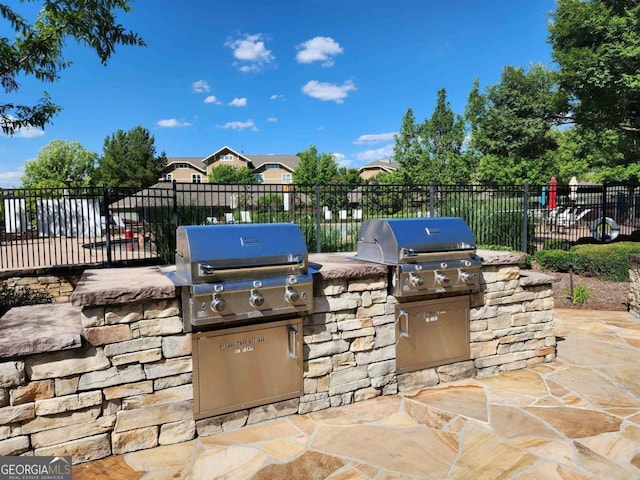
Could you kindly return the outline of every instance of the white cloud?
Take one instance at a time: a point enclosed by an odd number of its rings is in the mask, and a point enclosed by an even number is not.
[[[347,159],[345,155],[340,153],[333,153],[332,155],[334,159],[338,164],[339,166],[344,167],[348,167],[352,162],[351,160]]]
[[[206,93],[210,91],[210,88],[208,84],[205,80],[197,80],[199,81],[194,81],[192,84],[192,91],[196,93]]]
[[[35,127],[23,127],[15,131],[14,136],[20,138],[36,138],[44,136],[45,134],[44,130],[39,129]]]
[[[228,129],[235,130],[243,130],[250,129],[253,131],[259,131],[252,120],[245,121],[247,122],[237,121],[228,122],[223,125],[219,125],[218,128]]]
[[[271,51],[267,49],[263,40],[262,34],[257,34],[251,35],[247,34],[243,38],[235,39],[228,39],[224,44],[233,50],[234,58],[240,62],[233,63],[241,72],[255,72],[260,70],[265,66],[271,64],[275,58]]]
[[[218,100],[217,96],[211,95],[209,96],[208,96],[204,99],[204,103],[212,103],[218,105],[222,104],[222,102]]]
[[[275,123],[278,122],[278,118],[274,117],[271,117],[267,118],[267,121],[271,123]]]
[[[16,171],[0,172],[0,188],[11,188],[20,185],[21,181],[21,177],[24,173],[23,169]]]
[[[184,127],[191,126],[191,124],[187,122],[182,122],[174,118],[170,118],[172,119],[164,119],[160,120],[155,124],[161,127],[171,128],[180,127]]]
[[[389,133],[373,134],[368,134],[362,135],[352,143],[357,144],[372,144],[389,141],[394,139],[395,132],[387,132]]]
[[[231,106],[240,107],[245,107],[247,104],[247,98],[244,97],[240,98],[236,97],[227,105]]]
[[[391,158],[393,154],[393,144],[389,144],[379,149],[369,150],[357,153],[355,156],[357,160],[369,162]]]
[[[302,91],[309,96],[325,101],[334,101],[337,103],[342,104],[350,91],[356,91],[357,89],[354,83],[350,80],[345,82],[341,85],[334,84],[313,80],[308,82],[302,87]]]
[[[274,94],[270,96],[270,100],[276,100],[280,99],[285,100],[285,96],[282,94]]]
[[[331,67],[334,63],[333,56],[343,53],[343,49],[336,41],[329,37],[317,36],[301,44],[296,47],[299,51],[296,56],[298,63],[310,63],[318,61],[321,61],[323,67]]]

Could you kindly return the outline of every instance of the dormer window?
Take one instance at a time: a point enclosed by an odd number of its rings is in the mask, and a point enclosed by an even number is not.
[[[219,160],[222,161],[232,161],[234,160],[234,156],[231,154],[227,154],[223,155],[220,155]]]

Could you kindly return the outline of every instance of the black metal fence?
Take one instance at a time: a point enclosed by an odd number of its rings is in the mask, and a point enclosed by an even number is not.
[[[91,187],[56,189],[4,189],[0,209],[0,270],[16,270],[75,265],[111,266],[141,263],[172,263],[174,258],[175,230],[178,225],[199,224],[295,222],[302,228],[310,252],[355,251],[360,222],[369,218],[405,218],[443,216],[461,217],[469,224],[479,245],[500,246],[532,253],[540,248],[566,248],[577,243],[637,240],[639,185],[516,186],[436,185],[409,186],[401,185],[231,185],[178,183],[173,182],[140,190],[109,187]]]

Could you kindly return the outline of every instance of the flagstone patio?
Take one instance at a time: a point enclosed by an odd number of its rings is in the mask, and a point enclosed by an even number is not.
[[[558,356],[555,362],[491,377],[460,381],[365,401],[303,415],[296,415],[175,445],[164,446],[74,466],[73,479],[129,479],[304,479],[520,479],[634,479],[640,476],[640,320],[625,312],[555,310]]]

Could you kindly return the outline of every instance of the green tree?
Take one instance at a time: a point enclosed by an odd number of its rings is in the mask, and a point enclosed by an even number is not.
[[[403,117],[399,133],[394,135],[394,150],[393,157],[394,161],[398,163],[408,172],[415,173],[423,159],[424,154],[419,135],[419,126],[417,123],[412,109],[408,108]]]
[[[102,156],[99,160],[98,173],[100,181],[109,185],[124,187],[145,187],[156,184],[167,161],[165,152],[156,157],[155,139],[145,127],[137,126],[127,131],[120,130],[105,138]]]
[[[218,165],[211,170],[208,179],[209,183],[226,184],[257,184],[260,183],[248,167],[236,167],[228,165]]]
[[[21,178],[23,188],[63,188],[68,185],[68,180],[75,186],[85,186],[90,185],[94,182],[95,164],[99,155],[86,149],[77,141],[72,142],[60,140],[55,140],[40,149],[36,159],[26,162],[24,173]]]
[[[464,119],[459,115],[454,113],[446,97],[446,90],[443,88],[438,91],[436,106],[431,117],[423,122],[418,133],[424,142],[426,154],[422,161],[418,175],[420,183],[431,183],[450,184],[467,183],[470,177],[470,172],[461,151],[465,135],[465,128]]]
[[[606,131],[606,143],[611,143],[613,133],[617,136],[616,149],[622,155],[614,155],[604,163],[599,162],[593,165],[599,179],[640,181],[638,162],[640,151],[640,0],[558,0],[556,11],[552,13],[552,21],[549,28],[553,58],[559,66],[559,86],[571,97],[571,120],[581,127],[580,133],[597,136]]]
[[[336,183],[353,186],[356,185],[360,185],[365,183],[364,179],[360,175],[358,169],[342,167],[339,167],[337,175],[334,181]]]
[[[322,185],[329,184],[338,174],[338,166],[332,154],[328,153],[324,153],[320,154],[315,146],[311,145],[308,149],[297,154],[300,158],[300,162],[297,168],[293,172],[293,180],[295,184],[302,185],[312,185],[318,183]]]
[[[7,24],[2,33],[11,32],[11,37],[0,36],[0,80],[6,95],[12,95],[21,101],[17,94],[20,87],[19,81],[25,76],[32,76],[43,82],[56,82],[60,77],[60,72],[70,66],[71,62],[62,55],[67,40],[72,39],[94,50],[105,66],[118,45],[145,45],[142,38],[117,23],[116,17],[119,10],[130,12],[129,0],[45,0],[35,22],[31,25],[14,7],[0,3],[0,14]],[[61,108],[53,102],[50,96],[45,91],[42,96],[34,105],[18,103],[5,99],[5,103],[0,103],[0,124],[5,134],[13,134],[16,129],[28,126],[43,128]]]
[[[540,65],[534,65],[527,71],[520,67],[508,66],[504,68],[499,82],[487,88],[484,94],[477,93],[477,83],[469,96],[473,103],[467,109],[467,118],[471,120],[471,151],[481,155],[478,166],[478,176],[481,181],[488,184],[537,183],[546,183],[556,170],[553,152],[558,149],[554,129],[562,120],[562,112],[566,105],[566,97],[557,91],[554,72]]]

